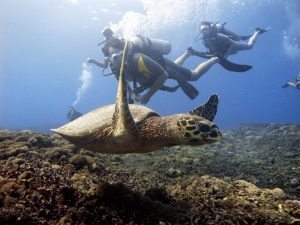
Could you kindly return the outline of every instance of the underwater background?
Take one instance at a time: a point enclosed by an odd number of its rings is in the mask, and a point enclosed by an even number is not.
[[[170,41],[173,49],[167,58],[174,60],[190,46],[197,50],[206,51],[201,42],[192,42],[197,34],[200,20],[227,22],[226,27],[242,35],[252,34],[256,27],[271,27],[271,31],[259,36],[254,48],[229,57],[232,62],[252,65],[253,69],[244,73],[229,72],[216,63],[202,78],[192,84],[196,86],[201,94],[192,101],[180,90],[175,93],[157,92],[147,105],[162,115],[186,112],[205,102],[212,93],[218,93],[220,97],[220,105],[215,121],[221,128],[231,128],[241,123],[258,122],[300,124],[300,92],[293,88],[280,88],[288,80],[294,81],[295,76],[300,73],[300,1],[268,0],[164,0],[129,0],[125,1],[91,0],[45,0],[41,1],[29,0],[2,0],[0,10],[1,31],[0,74],[0,127],[11,129],[31,129],[46,132],[51,128],[60,126],[66,122],[69,106],[74,105],[76,110],[85,113],[100,106],[113,103],[116,95],[117,83],[113,76],[103,77],[102,74],[110,73],[108,68],[104,73],[100,67],[90,66],[88,74],[83,72],[83,64],[88,57],[103,60],[101,49],[97,44],[103,39],[101,30],[106,26],[112,27],[118,34],[127,37],[138,34]],[[191,57],[185,62],[184,67],[192,69],[205,60],[197,57]]]

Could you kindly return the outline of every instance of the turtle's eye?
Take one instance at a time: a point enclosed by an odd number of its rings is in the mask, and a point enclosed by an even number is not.
[[[209,125],[203,124],[198,124],[198,129],[202,132],[210,132],[211,128],[210,129]]]
[[[218,133],[216,130],[212,130],[210,136],[213,138],[217,138],[219,134]]]

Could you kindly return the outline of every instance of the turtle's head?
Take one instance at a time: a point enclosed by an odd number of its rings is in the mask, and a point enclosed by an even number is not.
[[[180,140],[180,144],[187,145],[197,145],[210,144],[221,140],[222,136],[220,131],[218,127],[212,122],[208,120],[198,116],[192,115],[185,115],[179,117],[176,122],[175,129],[175,135],[179,135],[178,140]]]

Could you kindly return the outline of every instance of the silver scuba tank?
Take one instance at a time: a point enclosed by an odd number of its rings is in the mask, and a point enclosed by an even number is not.
[[[141,51],[145,51],[145,52],[149,51],[151,52],[155,52],[161,55],[165,55],[170,53],[171,49],[171,45],[168,41],[164,40],[158,39],[149,38],[141,36],[136,36],[128,40],[131,41],[132,41],[134,45],[140,49]]]

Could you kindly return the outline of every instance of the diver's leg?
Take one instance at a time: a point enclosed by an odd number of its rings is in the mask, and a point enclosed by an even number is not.
[[[247,45],[248,43],[248,49],[252,49],[257,39],[259,34],[260,34],[260,31],[255,31],[254,33],[249,39]]]
[[[252,49],[258,37],[258,35],[260,35],[264,33],[270,29],[270,27],[269,27],[265,29],[260,28],[256,28],[256,31],[254,33],[249,39],[247,45],[248,43],[248,49]],[[243,50],[242,48],[241,50]]]
[[[289,87],[293,87],[296,88],[296,84],[292,82],[287,82],[287,84]]]
[[[259,31],[255,31],[251,37],[249,38],[248,43],[233,41],[234,40],[230,39],[230,46],[226,54],[225,53],[225,58],[230,55],[237,53],[239,51],[245,50],[249,50],[252,49],[257,39],[260,32]]]
[[[178,65],[182,65],[185,61],[186,59],[192,55],[189,47],[183,54],[174,61],[174,63]]]
[[[235,41],[239,41],[241,40],[241,36],[230,30],[223,26],[222,30],[223,28],[222,33],[223,33],[231,38]]]
[[[196,69],[192,71],[191,80],[191,81],[195,81],[197,80],[205,74],[214,64],[219,62],[219,58],[217,57],[212,57],[212,58],[198,65]]]
[[[282,87],[283,88],[292,87],[296,88],[297,87],[295,83],[287,81]]]

